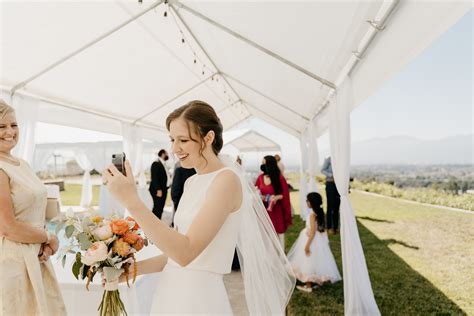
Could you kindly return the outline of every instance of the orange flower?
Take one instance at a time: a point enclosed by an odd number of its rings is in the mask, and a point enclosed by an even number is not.
[[[138,251],[140,251],[144,246],[144,239],[140,236],[138,236],[138,238],[136,242],[134,243],[133,248],[134,248]]]
[[[134,222],[135,224],[133,228],[132,226],[132,230],[138,230],[140,227],[136,221],[136,219],[135,221],[132,217],[128,216],[126,219],[127,221]]]
[[[131,249],[130,245],[121,238],[114,242],[112,249],[114,253],[116,253],[121,256],[124,257],[125,257],[130,253],[130,249]]]
[[[118,220],[113,220],[110,225],[113,233],[118,235],[122,235],[126,233],[129,229],[128,221],[120,219]]]
[[[140,236],[132,232],[128,232],[123,235],[123,240],[131,245],[135,244],[140,237]]]

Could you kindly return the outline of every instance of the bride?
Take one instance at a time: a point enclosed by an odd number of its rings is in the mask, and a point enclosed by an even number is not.
[[[162,251],[163,255],[137,262],[138,274],[161,273],[153,301],[151,313],[210,314],[231,314],[232,312],[223,281],[223,275],[230,273],[234,250],[237,246],[243,276],[246,300],[250,314],[283,314],[294,287],[295,279],[290,266],[266,211],[253,186],[246,181],[243,171],[232,160],[219,156],[223,143],[223,127],[214,109],[203,101],[192,101],[171,113],[166,121],[172,144],[172,150],[184,168],[194,168],[197,174],[187,180],[175,218],[175,230],[171,229],[151,212],[139,198],[129,161],[125,162],[126,176],[122,175],[112,164],[102,175],[112,195],[126,207],[152,242]]]

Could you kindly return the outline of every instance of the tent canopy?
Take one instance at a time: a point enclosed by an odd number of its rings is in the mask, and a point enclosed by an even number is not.
[[[143,1],[142,5],[135,1],[63,1],[59,2],[7,1],[1,2],[1,61],[0,86],[4,95],[29,95],[41,101],[38,116],[39,121],[121,134],[121,122],[132,123],[145,129],[145,138],[160,138],[165,131],[165,118],[175,108],[193,99],[204,100],[215,107],[227,131],[251,116],[256,116],[299,138],[314,118],[316,123],[318,136],[327,128],[326,104],[329,96],[342,78],[350,71],[354,86],[354,106],[358,105],[460,18],[470,7],[470,2],[376,1],[349,1],[276,2],[270,4],[266,1],[239,2],[157,1]]]
[[[276,143],[270,139],[255,131],[248,130],[233,139],[226,142],[226,145],[231,145],[241,152],[243,153],[248,152],[253,152],[260,151],[258,152],[269,151],[281,151],[281,147]]]

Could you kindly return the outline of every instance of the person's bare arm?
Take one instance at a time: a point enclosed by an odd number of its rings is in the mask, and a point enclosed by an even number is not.
[[[109,167],[111,174],[106,171],[104,175],[108,182],[109,191],[126,207],[151,241],[168,257],[172,259],[182,266],[188,265],[206,248],[219,231],[230,213],[239,209],[242,199],[242,190],[240,181],[237,175],[231,171],[225,170],[218,174],[211,185],[206,196],[205,201],[194,220],[186,235],[170,228],[155,216],[138,197],[132,171],[127,160],[126,165],[128,177],[123,176],[113,165]]]
[[[311,254],[310,249],[310,247],[311,243],[314,238],[316,231],[315,219],[316,219],[314,212],[311,212],[309,217],[308,220],[310,221],[310,225],[308,233],[308,239],[305,246],[305,252],[308,257]]]
[[[40,244],[46,242],[48,237],[45,230],[33,227],[27,223],[24,223],[16,220],[14,216],[13,205],[11,200],[10,191],[9,177],[4,171],[0,169],[0,235],[12,241],[23,243],[36,243]]]

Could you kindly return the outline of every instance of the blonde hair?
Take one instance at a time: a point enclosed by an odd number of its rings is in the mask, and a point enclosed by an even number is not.
[[[14,112],[14,108],[9,105],[2,99],[0,99],[0,119],[2,119],[9,113],[10,113]]]

